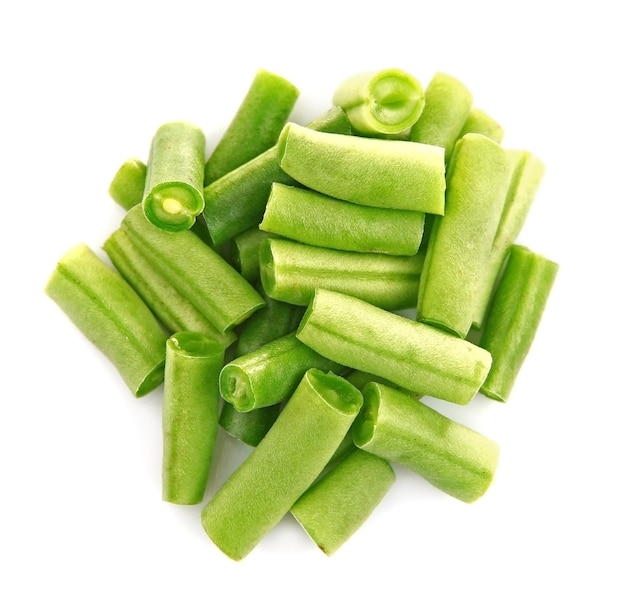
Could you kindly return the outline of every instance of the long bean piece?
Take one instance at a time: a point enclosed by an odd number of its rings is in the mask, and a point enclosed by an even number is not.
[[[190,505],[199,503],[203,500],[214,451],[218,428],[219,402],[218,377],[224,360],[224,346],[197,332],[177,332],[167,339],[162,420],[163,434],[162,491],[164,500],[172,503]]]
[[[494,295],[492,304],[486,318],[480,344],[492,354],[493,365],[481,389],[482,393],[493,399],[505,402],[509,397],[516,379],[534,340],[559,268],[558,264],[520,245],[513,245],[500,281]]]
[[[289,116],[299,95],[299,91],[291,82],[280,76],[260,68],[255,75],[245,96],[231,122],[206,162],[204,174],[204,184],[208,185],[243,164],[262,153],[275,144],[282,128]]]
[[[331,373],[326,374],[313,368],[307,372],[272,427],[251,454],[227,480],[202,510],[201,518],[205,531],[221,551],[234,560],[239,560],[246,556],[285,515],[296,501],[316,479],[346,435],[362,404],[362,394],[346,380]]]
[[[491,484],[499,458],[499,446],[494,441],[475,431],[450,419],[402,392],[379,383],[370,383],[363,389],[364,405],[353,427],[353,437],[357,447],[409,468],[443,491],[465,502],[473,502],[482,496]]]
[[[64,254],[46,284],[45,292],[65,313],[82,333],[115,365],[126,384],[136,397],[144,396],[163,382],[166,341],[167,337],[156,318],[140,297],[119,273],[109,267],[85,244],[78,244]]]
[[[491,363],[491,356],[488,351],[444,331],[385,310],[348,295],[317,288],[296,333],[299,339],[322,355],[348,367],[374,374],[416,393],[435,397],[463,405],[467,404],[476,394],[488,373]]]

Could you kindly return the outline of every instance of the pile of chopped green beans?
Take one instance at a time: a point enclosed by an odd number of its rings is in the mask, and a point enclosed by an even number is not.
[[[244,558],[289,511],[320,549],[330,556],[349,539],[383,499],[395,479],[395,466],[408,468],[451,497],[470,504],[483,496],[493,481],[500,453],[497,442],[443,415],[421,401],[425,395],[465,406],[480,392],[490,399],[506,402],[532,344],[559,268],[557,264],[517,241],[544,174],[544,163],[530,151],[503,147],[503,127],[485,111],[475,107],[470,89],[451,75],[436,73],[426,88],[410,73],[396,68],[352,75],[337,85],[326,112],[304,126],[288,121],[300,92],[290,81],[261,69],[208,159],[204,132],[188,122],[165,123],[157,128],[146,159],[128,158],[113,177],[108,192],[126,213],[102,247],[113,268],[84,243],[76,244],[60,259],[46,286],[46,293],[111,362],[136,398],[163,385],[162,500],[177,504],[203,503],[220,428],[253,448],[247,458],[204,503],[199,524],[219,549],[234,561]]]

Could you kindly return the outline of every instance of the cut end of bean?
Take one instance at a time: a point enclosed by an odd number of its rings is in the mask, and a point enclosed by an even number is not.
[[[227,402],[231,403],[236,410],[243,412],[247,412],[254,408],[255,398],[253,390],[247,374],[235,365],[227,364],[221,371],[219,379],[219,389],[222,396]]]
[[[203,358],[222,355],[225,348],[220,343],[199,332],[185,331],[179,331],[169,338],[169,347],[180,354],[192,357],[199,357]]]
[[[362,448],[370,442],[374,434],[378,417],[379,399],[379,395],[376,383],[368,383],[364,388],[362,392],[364,401],[364,404],[352,427],[353,441],[358,448]]]
[[[143,207],[146,217],[155,225],[163,229],[171,231],[179,231],[186,230],[192,227],[198,214],[202,212],[204,205],[204,200],[189,189],[176,184],[166,184],[152,192],[143,202]]]
[[[360,409],[363,402],[363,398],[360,392],[347,380],[330,372],[326,373],[316,369],[310,369],[306,376],[313,389],[333,408],[349,416],[354,416]]]
[[[135,392],[135,397],[141,397],[149,393],[163,383],[164,375],[164,361],[154,367],[141,383],[140,383]]]

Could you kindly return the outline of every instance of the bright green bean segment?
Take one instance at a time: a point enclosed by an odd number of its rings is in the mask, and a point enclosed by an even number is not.
[[[296,333],[300,340],[324,356],[348,367],[377,375],[417,394],[428,395],[463,405],[467,404],[475,396],[488,373],[491,363],[491,355],[487,351],[449,333],[385,310],[348,295],[318,288]]]
[[[289,116],[299,95],[298,89],[286,79],[260,68],[254,77],[246,94],[230,124],[206,162],[203,184],[207,185],[267,150],[275,144],[282,128]]]
[[[444,416],[436,411],[402,392],[382,384],[370,383],[363,389],[364,405],[353,427],[353,438],[358,447],[380,457],[406,466],[423,477],[437,488],[465,502],[473,502],[482,496],[491,484],[499,458],[499,447],[495,442],[481,434]]]
[[[224,346],[199,333],[193,332],[177,332],[167,340],[162,420],[163,439],[162,492],[164,501],[185,505],[198,504],[203,500],[214,451],[218,427],[219,401],[218,378],[224,360]]]
[[[201,518],[205,531],[221,551],[234,560],[243,559],[287,513],[296,501],[314,482],[344,438],[362,405],[362,394],[343,378],[313,369],[307,372],[270,430],[251,454],[229,478],[202,510]]]
[[[340,200],[314,191],[276,183],[272,187],[260,228],[267,232],[307,244],[334,249],[410,256],[417,253],[422,237],[425,217],[424,213],[409,210],[387,209],[359,205]]]
[[[480,391],[492,399],[504,401],[508,399],[520,370],[534,340],[559,268],[558,264],[520,245],[513,245],[486,319],[483,333],[480,342],[481,346],[491,352],[493,359],[493,365]]]
[[[204,208],[203,187],[205,156],[205,135],[196,125],[182,121],[163,124],[157,131],[152,141],[148,163],[143,203],[143,208],[147,218],[158,227],[170,231],[181,231],[190,228]]]
[[[438,214],[444,213],[445,174],[444,151],[441,147],[400,140],[386,140],[331,133],[322,133],[291,123],[287,123],[278,139],[280,167],[294,179],[307,187],[336,198],[368,206],[401,209]]]
[[[412,256],[394,256],[376,253],[361,253],[310,246],[286,239],[269,238],[262,246],[260,252],[260,270],[263,287],[270,297],[293,304],[304,306],[308,305],[316,288],[323,288],[351,295],[387,310],[399,310],[413,306],[417,297],[420,275],[423,265],[423,257],[420,253]]]
[[[293,506],[291,512],[310,537],[325,554],[332,555],[360,528],[382,500],[395,480],[395,474],[389,463],[385,460],[362,450],[353,450],[301,496]]]
[[[141,203],[143,199],[147,169],[146,165],[140,160],[136,158],[130,158],[123,163],[114,176],[109,187],[109,194],[119,205],[128,210],[134,206]]]
[[[135,291],[117,272],[109,267],[84,243],[73,247],[61,258],[49,279],[45,289],[46,293],[65,313],[85,336],[111,360],[134,395],[140,397],[151,391],[163,382],[166,336],[154,315]]]

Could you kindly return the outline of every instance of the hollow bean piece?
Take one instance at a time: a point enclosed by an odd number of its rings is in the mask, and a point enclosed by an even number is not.
[[[199,332],[218,342],[225,348],[234,342],[238,338],[233,330],[222,332],[218,331],[199,310],[176,289],[152,264],[133,243],[124,230],[120,228],[113,232],[104,243],[103,248],[119,272],[141,297],[155,315],[171,333],[182,331]]]
[[[115,365],[126,384],[136,397],[141,397],[160,385],[163,380],[166,341],[167,337],[159,323],[145,303],[121,275],[107,265],[86,245],[81,243],[73,247],[62,256],[45,287],[45,292],[64,312],[84,335]]]
[[[267,232],[311,245],[349,251],[370,252],[409,256],[417,253],[422,238],[425,214],[415,211],[369,207],[346,202],[311,190],[275,183],[272,187],[260,228]]]
[[[356,74],[341,82],[335,91],[332,103],[341,107],[346,113],[354,132],[361,135],[398,134],[411,127],[418,119],[424,107],[425,99],[422,87],[418,80],[406,72],[395,67],[374,72],[365,72]]]
[[[203,500],[214,452],[218,427],[219,401],[218,379],[224,358],[224,346],[197,332],[177,332],[168,339],[166,351],[162,421],[163,439],[162,488],[163,501],[186,505],[198,504]]]
[[[202,510],[201,520],[207,534],[222,552],[234,560],[242,560],[284,516],[296,501],[319,475],[345,436],[362,405],[362,395],[349,382],[331,373],[326,374],[316,369],[310,369],[304,376],[272,427],[254,450],[226,481]]]
[[[296,333],[297,338],[322,355],[345,366],[377,375],[401,387],[422,395],[428,395],[462,405],[467,404],[475,395],[486,377],[491,364],[491,356],[488,351],[444,331],[385,310],[348,295],[317,288]]]
[[[250,410],[269,406],[283,401],[291,395],[307,370],[315,367],[325,372],[331,371],[338,373],[344,370],[345,366],[328,359],[307,346],[295,337],[295,332],[267,343],[256,350],[236,358],[225,365],[220,373],[219,386],[222,397],[240,411],[246,412]]]
[[[269,298],[264,292],[261,286],[257,286],[257,290],[263,295],[267,306],[257,311],[242,324],[235,350],[235,358],[256,350],[265,344],[295,331],[304,312],[304,308],[295,306]],[[281,403],[244,412],[236,410],[231,403],[224,401],[221,412],[219,422],[223,429],[232,436],[239,439],[249,445],[256,446],[275,421],[281,409]]]
[[[429,243],[421,276],[417,304],[417,320],[439,327],[464,338],[467,334],[472,324],[480,286],[489,261],[493,241],[505,201],[510,175],[506,153],[500,145],[483,135],[469,133],[458,141],[448,171],[445,216],[435,218],[429,239]]]
[[[184,121],[166,123],[159,127],[153,138],[148,161],[145,187],[142,206],[147,218],[157,227],[170,231],[183,231],[191,227],[204,208],[203,187],[205,156],[205,136],[201,129],[195,125]]]
[[[276,182],[294,184],[294,180],[281,169],[279,164],[278,145],[277,144],[204,188],[205,207],[203,213],[213,244],[219,246],[243,231],[258,225],[261,221],[272,183]],[[341,108],[333,107],[308,125],[310,129],[346,133],[350,133],[350,127],[347,117]]]
[[[333,133],[323,133],[288,122],[283,129],[278,141],[280,167],[298,182],[316,191],[350,202],[368,206],[442,214],[444,210],[445,176],[444,151],[441,147],[408,141],[360,137]]]
[[[214,326],[219,332],[225,332],[244,321],[256,310],[264,306],[265,302],[261,296],[235,269],[191,231],[171,232],[160,229],[147,220],[138,206],[129,211],[122,222],[122,228],[133,243],[153,265],[179,293],[191,302]]]
[[[259,251],[261,244],[271,235],[257,227],[253,227],[233,237],[231,251],[232,263],[239,271],[245,279],[252,283],[258,281],[260,276],[259,263]]]
[[[407,467],[420,475],[434,486],[459,500],[470,503],[481,497],[492,483],[499,457],[499,445],[492,440],[472,429],[452,420],[402,392],[382,384],[370,383],[363,389],[364,405],[353,426],[353,439],[358,448]]]
[[[387,460],[361,450],[354,450],[303,493],[291,508],[291,512],[310,537],[325,554],[329,556],[335,553],[363,524],[383,499],[395,480],[395,472]]]
[[[123,163],[114,176],[109,187],[109,195],[121,206],[127,210],[142,202],[144,193],[147,168],[144,162],[136,158],[130,158]]]
[[[516,244],[511,246],[509,256],[486,319],[480,345],[491,352],[493,359],[493,365],[481,389],[482,393],[491,398],[503,402],[508,399],[520,370],[534,340],[559,268],[558,264],[532,251],[526,247]]]
[[[283,126],[287,120],[299,95],[299,91],[291,82],[280,76],[263,69],[259,69],[237,111],[225,132],[206,162],[204,174],[204,184],[207,185],[267,150],[274,145]]]
[[[432,78],[425,90],[425,106],[420,116],[411,129],[410,137],[411,141],[444,147],[446,162],[450,158],[456,142],[472,108],[473,96],[464,84],[457,79],[447,74],[438,72]]]
[[[377,253],[364,253],[336,250],[308,245],[286,239],[268,238],[260,248],[260,264],[261,280],[266,293],[272,298],[297,305],[307,306],[316,288],[320,287],[352,295],[387,310],[397,310],[414,306],[417,297],[420,275],[424,259],[422,254],[410,256],[394,256]]]
[[[476,310],[473,320],[473,325],[480,329],[494,289],[510,247],[517,238],[525,222],[545,172],[545,165],[536,155],[524,150],[506,150],[507,158],[510,166],[511,176],[504,205],[493,241],[486,271],[483,273],[476,302]]]
[[[500,123],[496,121],[493,117],[481,109],[472,107],[462,128],[458,136],[459,139],[467,133],[481,133],[500,144],[504,135],[504,130]]]

